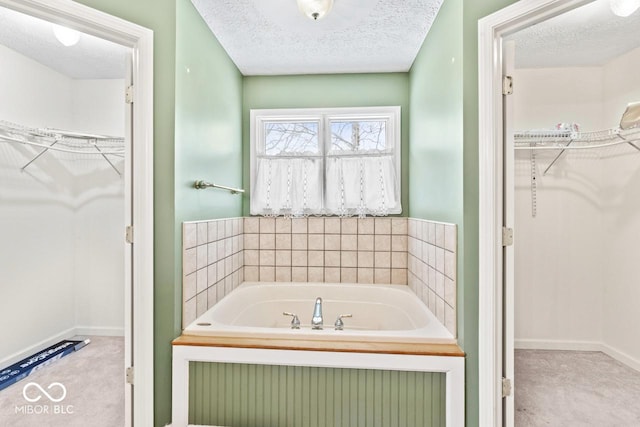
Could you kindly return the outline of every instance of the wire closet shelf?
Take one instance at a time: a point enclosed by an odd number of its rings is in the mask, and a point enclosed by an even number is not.
[[[557,153],[542,172],[542,176],[546,175],[558,160],[567,152],[573,150],[582,150],[601,149],[625,144],[634,149],[631,151],[640,151],[640,103],[630,103],[622,116],[619,128],[588,132],[579,132],[576,125],[562,125],[558,130],[540,130],[518,131],[513,133],[514,150],[520,150],[529,151],[529,156],[531,175],[531,197],[532,217],[536,217],[537,211],[537,182],[538,178],[537,165],[538,160],[537,153],[541,151],[553,150]]]
[[[30,146],[40,149],[29,162],[20,169],[24,170],[36,160],[49,151],[54,151],[66,153],[102,157],[120,176],[121,174],[109,157],[124,158],[125,154],[124,138],[120,137],[84,133],[48,128],[36,128],[24,126],[0,120],[0,141]]]

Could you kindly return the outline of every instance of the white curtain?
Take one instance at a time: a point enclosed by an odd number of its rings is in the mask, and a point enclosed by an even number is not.
[[[330,156],[326,158],[326,190],[322,188],[323,177],[322,160],[310,158],[258,158],[256,180],[251,197],[251,215],[273,215],[300,216],[318,214],[339,215],[344,216],[385,215],[397,207],[398,199],[394,155],[378,155],[376,156],[348,157]],[[323,205],[323,190],[326,195]]]
[[[392,155],[383,156],[343,157],[328,157],[327,162],[327,173],[326,206],[327,213],[342,215],[387,215],[391,209],[396,208],[398,197],[394,159]]]
[[[322,211],[322,159],[304,158],[280,158],[261,158],[257,160],[257,168],[256,179],[251,198],[251,214],[266,215],[276,215],[299,216],[317,213]]]

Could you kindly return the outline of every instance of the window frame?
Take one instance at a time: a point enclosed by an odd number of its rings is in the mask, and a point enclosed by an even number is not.
[[[380,106],[376,107],[301,108],[269,109],[250,109],[250,194],[252,195],[256,184],[257,158],[264,155],[265,135],[264,136],[265,123],[282,121],[287,123],[300,122],[318,122],[318,133],[319,155],[297,155],[291,157],[298,158],[321,158],[322,169],[323,207],[326,202],[326,158],[352,156],[356,154],[329,154],[331,150],[331,131],[330,126],[332,121],[351,121],[384,120],[386,128],[386,138],[385,143],[393,143],[392,154],[394,159],[397,202],[396,207],[388,210],[388,214],[402,214],[402,196],[401,169],[402,151],[401,128],[401,106]],[[250,196],[250,215],[264,215],[254,205],[254,198]],[[316,215],[339,216],[335,213],[318,212],[310,215]],[[271,156],[275,158],[285,158],[288,156]],[[363,158],[368,155],[362,154]]]

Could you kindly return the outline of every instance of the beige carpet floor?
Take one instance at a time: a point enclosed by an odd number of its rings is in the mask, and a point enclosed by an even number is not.
[[[515,426],[520,427],[536,427],[540,426],[567,427],[595,426],[600,427],[640,427],[640,372],[633,369],[600,352],[525,350],[515,350]]]
[[[90,337],[91,343],[78,351],[71,354],[34,373],[26,378],[0,392],[0,427],[118,427],[124,425],[124,340],[120,337]],[[44,395],[38,402],[28,403],[23,396],[23,387],[30,382],[38,383],[46,390],[51,383],[58,382],[64,385],[67,391],[65,399],[58,403],[51,402]],[[47,407],[48,414],[27,414],[17,410],[25,405]],[[51,395],[56,398],[61,395],[60,387],[55,386],[51,390]],[[32,399],[39,394],[37,389],[30,388],[26,394]],[[62,407],[65,413],[55,414],[57,404],[59,413]]]

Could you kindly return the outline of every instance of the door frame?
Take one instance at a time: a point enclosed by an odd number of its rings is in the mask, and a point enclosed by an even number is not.
[[[134,229],[135,243],[131,245],[131,262],[124,270],[131,273],[131,289],[127,290],[124,302],[130,304],[131,310],[125,310],[126,323],[132,323],[130,335],[132,342],[132,358],[135,369],[135,384],[132,393],[127,393],[133,401],[133,426],[153,426],[154,415],[153,300],[153,107],[153,31],[135,24],[69,0],[0,0],[0,5],[29,15],[66,26],[113,42],[132,49],[133,55],[133,115],[130,159],[125,159],[129,168],[131,188],[125,190],[125,197],[130,196],[131,204],[125,202],[131,209],[131,225]],[[122,230],[124,246],[125,230]]]
[[[513,226],[504,222],[504,172],[502,73],[503,62],[502,53],[503,37],[590,2],[593,0],[522,0],[480,20],[478,24],[479,106],[479,391],[479,426],[500,426],[504,425],[502,417],[503,333],[503,304],[504,292],[502,230],[503,226]]]

